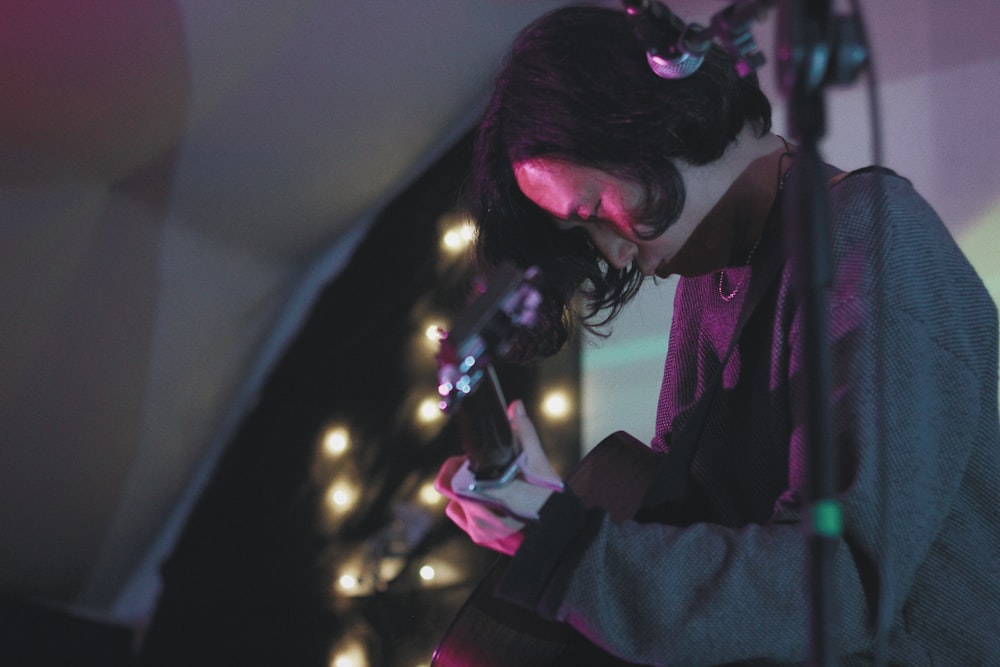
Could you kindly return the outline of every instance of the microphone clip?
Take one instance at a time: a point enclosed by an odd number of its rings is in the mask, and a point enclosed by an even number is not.
[[[647,50],[647,59],[652,70],[661,78],[678,79],[690,76],[700,67],[714,39],[734,57],[738,74],[744,78],[764,64],[765,60],[750,30],[753,20],[761,18],[769,2],[765,0],[740,0],[715,14],[707,27],[694,23],[686,24],[663,4],[655,0],[622,0],[637,37]]]

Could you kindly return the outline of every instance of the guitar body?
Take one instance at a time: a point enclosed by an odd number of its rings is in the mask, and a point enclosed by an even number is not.
[[[526,609],[505,602],[492,595],[495,585],[505,572],[508,558],[503,557],[490,570],[464,604],[439,644],[432,661],[432,667],[610,667],[632,665],[601,650],[566,624],[542,620]],[[587,505],[603,507],[615,519],[629,519],[638,511],[646,491],[659,470],[660,456],[627,433],[617,432],[601,442],[576,466],[565,482]]]

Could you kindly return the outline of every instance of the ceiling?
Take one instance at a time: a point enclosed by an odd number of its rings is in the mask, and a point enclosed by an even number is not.
[[[58,6],[27,1],[4,2],[0,10],[0,300],[0,590],[129,620],[149,603],[148,576],[166,551],[212,464],[320,285],[336,273],[379,210],[470,127],[483,101],[494,69],[515,31],[557,2],[522,0],[428,0],[409,2],[133,0],[67,0]]]

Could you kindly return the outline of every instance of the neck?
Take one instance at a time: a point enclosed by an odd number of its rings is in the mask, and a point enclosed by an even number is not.
[[[749,162],[736,180],[728,196],[731,206],[732,244],[728,264],[741,264],[746,262],[748,255],[762,236],[781,187],[783,175],[792,162],[788,155],[788,148],[782,139],[775,135],[768,135],[760,140],[761,153]]]
[[[681,220],[675,226],[677,235],[688,234],[683,251],[677,255],[684,258],[672,266],[673,271],[682,275],[704,275],[730,265],[744,264],[748,254],[763,231],[777,188],[776,174],[778,160],[785,149],[783,139],[770,133],[758,138],[750,128],[745,128],[719,159],[706,165],[694,166],[681,162],[676,165],[683,178],[688,197]],[[684,231],[681,224],[693,226],[690,231]]]

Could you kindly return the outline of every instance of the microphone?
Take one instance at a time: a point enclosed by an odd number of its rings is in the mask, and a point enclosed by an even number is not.
[[[705,54],[712,45],[712,37],[705,29],[696,24],[686,25],[664,5],[654,0],[624,0],[625,9],[637,37],[646,49],[648,63],[655,74],[663,79],[680,79],[690,76],[701,66]]]
[[[741,77],[747,76],[764,63],[764,58],[758,49],[750,29],[753,20],[759,18],[775,0],[738,0],[713,16],[708,29],[695,23],[686,24],[663,4],[653,0],[622,0],[636,36],[646,49],[648,62],[654,74],[665,79],[681,79],[694,74],[701,65],[715,38],[734,58],[737,71]]]

